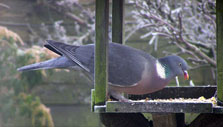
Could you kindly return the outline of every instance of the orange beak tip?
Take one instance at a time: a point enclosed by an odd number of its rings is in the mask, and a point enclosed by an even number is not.
[[[185,80],[189,80],[189,75],[187,71],[184,71],[184,78]]]

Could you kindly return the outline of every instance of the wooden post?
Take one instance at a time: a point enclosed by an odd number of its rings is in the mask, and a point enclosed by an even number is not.
[[[125,0],[112,0],[112,42],[113,42],[121,44],[125,44],[124,39],[124,8]],[[127,96],[126,94],[125,96]]]
[[[217,39],[217,91],[218,103],[219,105],[223,105],[223,1],[221,0],[217,0],[216,7],[216,13],[217,13],[216,17],[217,29],[216,33]]]
[[[96,106],[97,105],[104,105],[106,100],[106,96],[108,77],[108,53],[108,31],[109,13],[109,0],[96,0],[96,23],[95,27],[96,31],[96,36],[95,55],[95,98],[94,98]]]
[[[112,3],[112,42],[121,43],[119,44],[124,44],[124,6],[125,0],[113,0]]]
[[[184,113],[164,113],[162,114],[152,114],[153,122],[153,126],[156,127],[184,127],[185,125],[185,120]]]

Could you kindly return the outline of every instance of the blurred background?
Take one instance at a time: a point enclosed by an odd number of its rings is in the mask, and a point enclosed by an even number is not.
[[[43,47],[45,40],[50,39],[76,45],[90,44],[95,42],[95,0],[1,0],[0,3],[0,127],[63,127],[97,127],[103,126],[100,122],[98,114],[91,113],[90,108],[90,91],[93,87],[93,83],[86,78],[82,72],[56,69],[52,70],[45,70],[21,73],[17,72],[16,68],[29,64],[49,59],[58,56]],[[185,86],[216,85],[216,38],[215,33],[216,29],[215,18],[215,12],[216,4],[215,0],[181,1],[177,0],[125,0],[125,44],[145,51],[158,58],[168,55],[175,54],[183,57],[189,63],[190,67],[189,73],[191,80],[186,82],[180,78],[180,86]],[[193,118],[188,116],[186,122],[190,122]],[[169,85],[176,86],[175,79]],[[109,29],[109,37],[111,41],[111,26]],[[110,16],[110,27],[111,25],[111,14]],[[111,0],[110,2],[110,11],[111,9]]]

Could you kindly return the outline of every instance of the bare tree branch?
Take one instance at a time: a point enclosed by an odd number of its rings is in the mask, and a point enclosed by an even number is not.
[[[138,7],[137,12],[133,12],[138,16],[135,16],[139,24],[148,24],[156,26],[154,27],[148,28],[149,33],[152,32],[157,34],[155,35],[163,36],[168,38],[183,52],[193,56],[193,59],[198,59],[192,61],[200,63],[198,64],[208,63],[214,67],[216,67],[215,48],[216,50],[215,38],[215,34],[209,32],[215,32],[215,16],[213,16],[211,8],[215,8],[215,2],[211,1],[212,0],[206,1],[201,1],[201,3],[196,1],[185,1],[181,6],[177,5],[175,10],[171,10],[171,3],[168,4],[169,1],[160,0],[162,1],[156,1],[156,0],[152,2],[148,1],[147,2],[143,1],[135,0],[136,7]],[[211,51],[214,57],[206,55]],[[200,7],[200,12],[198,11]],[[181,18],[184,17],[184,19]]]
[[[49,4],[45,2],[44,4],[43,2],[44,6],[46,6],[55,11],[63,15],[64,15],[73,20],[79,24],[83,26],[88,27],[86,22],[84,20],[77,16],[73,13],[66,11],[65,12],[66,9],[56,3],[54,4]]]

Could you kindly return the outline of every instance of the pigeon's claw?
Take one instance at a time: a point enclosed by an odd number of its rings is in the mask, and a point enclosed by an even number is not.
[[[132,100],[125,98],[122,94],[122,93],[116,91],[110,90],[109,93],[109,95],[121,102],[132,102]]]
[[[128,99],[124,97],[123,98],[118,100],[121,102],[125,102],[132,103],[132,100]]]

